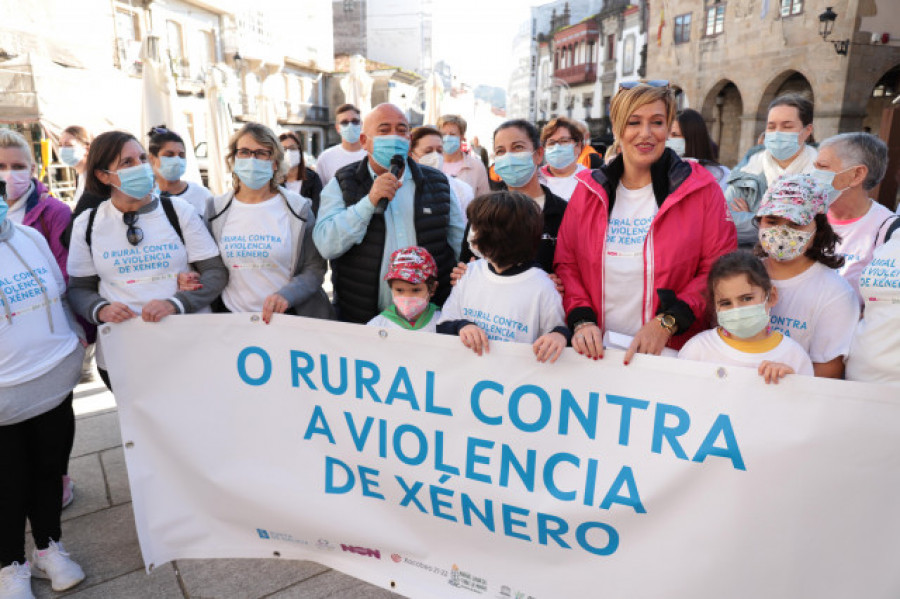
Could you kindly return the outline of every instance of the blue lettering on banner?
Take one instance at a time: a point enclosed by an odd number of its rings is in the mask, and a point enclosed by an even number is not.
[[[248,235],[223,235],[220,242],[222,246],[222,253],[224,258],[246,258],[250,259],[269,258],[273,251],[273,246],[282,244],[282,240],[280,236],[268,234],[250,234]]]
[[[298,349],[286,354],[291,386],[302,392],[316,392],[349,401],[348,409],[326,413],[325,405],[310,401],[309,419],[302,440],[346,448],[344,457],[325,456],[324,493],[335,495],[355,493],[364,498],[396,502],[398,506],[451,523],[479,529],[524,542],[580,550],[600,557],[614,554],[620,544],[619,532],[607,523],[592,519],[578,522],[511,503],[473,494],[479,485],[510,490],[504,497],[518,497],[525,503],[525,494],[543,493],[559,503],[577,503],[605,511],[624,510],[636,514],[647,514],[648,508],[640,494],[639,474],[628,464],[606,462],[604,456],[579,456],[544,443],[539,447],[523,446],[522,435],[550,434],[596,440],[601,433],[618,446],[700,466],[713,458],[730,465],[735,472],[747,471],[731,419],[727,414],[717,414],[702,422],[683,407],[664,402],[599,392],[575,393],[567,388],[551,389],[527,382],[513,386],[487,379],[474,382],[469,393],[469,413],[481,426],[510,428],[518,434],[516,445],[507,444],[502,435],[479,436],[477,432],[463,436],[396,418],[357,413],[352,406],[361,401],[382,410],[397,407],[405,411],[454,416],[452,410],[435,399],[436,374],[346,356],[312,355]],[[249,386],[259,386],[270,382],[276,361],[262,347],[248,346],[241,350],[236,361],[240,379]],[[392,461],[404,466],[404,475],[392,473],[382,479],[381,469],[346,459],[347,449],[367,458]],[[413,468],[437,474],[437,482],[422,480],[408,473]],[[460,491],[451,485],[455,479],[477,484]]]

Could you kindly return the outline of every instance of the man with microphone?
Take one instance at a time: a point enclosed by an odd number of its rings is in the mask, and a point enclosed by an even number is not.
[[[460,251],[465,223],[458,202],[445,175],[438,170],[416,163],[409,158],[409,124],[403,112],[394,105],[385,103],[377,106],[365,117],[360,141],[367,152],[366,158],[341,168],[322,191],[320,208],[312,237],[321,255],[331,261],[336,307],[341,321],[365,323],[391,305],[391,292],[384,280],[390,256],[395,250],[415,245],[422,246],[432,254],[438,265],[438,289],[432,301],[441,305],[449,294],[449,276]]]

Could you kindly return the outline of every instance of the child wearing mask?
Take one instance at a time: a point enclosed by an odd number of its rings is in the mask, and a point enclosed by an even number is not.
[[[441,314],[437,306],[430,301],[438,285],[436,262],[430,253],[422,247],[412,246],[394,251],[390,258],[390,264],[385,277],[392,294],[392,305],[368,322],[370,326],[432,332],[436,332],[436,325]]]
[[[468,243],[473,253],[480,259],[470,264],[453,289],[445,305],[436,329],[439,333],[459,335],[464,345],[480,355],[488,351],[489,340],[530,343],[539,362],[555,362],[572,336],[566,327],[561,297],[549,275],[533,260],[542,235],[543,221],[539,207],[532,199],[519,192],[494,192],[478,197],[466,208],[470,225]]]
[[[707,281],[707,293],[719,327],[697,334],[679,351],[678,358],[737,366],[756,367],[766,383],[775,383],[788,374],[813,375],[813,367],[809,357],[798,343],[769,327],[769,313],[778,301],[778,293],[761,261],[749,252],[739,250],[720,257],[712,266]]]
[[[780,176],[767,190],[757,212],[759,231],[757,251],[769,275],[779,290],[780,302],[771,310],[770,325],[798,343],[810,355],[816,377],[843,378],[845,358],[848,354],[853,334],[859,319],[859,304],[854,290],[838,272],[845,259],[836,253],[838,238],[827,219],[828,191],[807,174]]]

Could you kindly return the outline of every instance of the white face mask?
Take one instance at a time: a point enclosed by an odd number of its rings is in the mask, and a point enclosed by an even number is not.
[[[434,151],[420,157],[418,161],[420,164],[434,168],[438,170],[442,169],[444,159],[442,154],[436,151]]]
[[[484,258],[483,254],[480,251],[474,243],[476,236],[474,229],[470,227],[467,239],[471,252],[479,259]]]
[[[292,168],[300,164],[300,150],[296,149],[285,150],[285,154],[288,165]]]

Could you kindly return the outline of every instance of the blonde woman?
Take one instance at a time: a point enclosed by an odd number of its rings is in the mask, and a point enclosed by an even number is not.
[[[604,332],[619,333],[627,338],[626,364],[636,352],[660,355],[666,347],[678,349],[695,334],[707,327],[706,276],[716,258],[736,248],[735,227],[729,218],[721,190],[712,175],[698,163],[683,161],[665,143],[675,115],[675,95],[664,80],[624,84],[611,101],[611,117],[614,133],[621,149],[620,155],[599,169],[578,174],[580,183],[573,194],[560,227],[555,258],[555,270],[565,290],[564,306],[570,328],[574,330],[573,347],[580,353],[594,359],[602,358]]]
[[[229,280],[216,307],[219,311],[238,312],[261,312],[264,322],[269,323],[273,313],[287,313],[318,318],[332,318],[332,307],[322,287],[327,264],[313,244],[312,235],[315,219],[310,200],[281,186],[289,169],[283,148],[277,136],[266,126],[256,123],[246,123],[230,140],[227,160],[233,174],[233,190],[216,198],[207,207],[207,220],[230,274]]]

